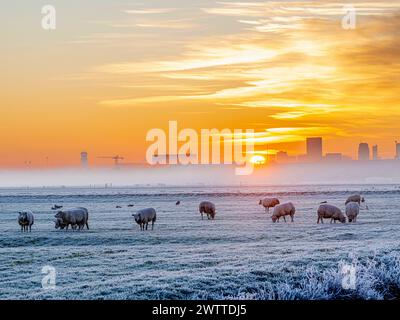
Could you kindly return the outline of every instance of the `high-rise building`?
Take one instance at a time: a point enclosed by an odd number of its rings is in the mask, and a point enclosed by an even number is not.
[[[373,157],[372,157],[374,161],[379,160],[378,151],[378,145],[374,145],[372,151]]]
[[[396,154],[395,159],[400,160],[400,142],[396,141],[395,144],[396,142]]]
[[[318,161],[322,160],[322,138],[320,137],[314,137],[310,138],[307,138],[306,141],[307,153],[307,157],[309,161]]]
[[[88,167],[88,153],[84,151],[82,152],[81,152],[80,156],[81,156],[80,160],[81,162],[81,166],[85,168]]]
[[[358,160],[362,161],[366,161],[370,160],[370,151],[368,143],[361,143],[359,144],[358,153]]]

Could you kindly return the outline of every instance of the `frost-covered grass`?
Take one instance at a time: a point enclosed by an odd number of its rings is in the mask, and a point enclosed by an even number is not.
[[[295,275],[291,275],[284,280],[280,279],[274,282],[268,281],[261,284],[250,292],[240,290],[234,293],[223,293],[217,294],[204,292],[190,296],[191,299],[233,299],[256,300],[325,300],[364,299],[368,300],[372,299],[376,300],[389,299],[400,299],[400,256],[397,254],[385,254],[379,257],[368,258],[357,261],[354,265],[356,268],[356,284],[354,289],[344,289],[342,284],[343,278],[342,270],[341,266],[347,263],[344,261],[340,261],[338,268],[330,268],[322,270],[314,266],[308,267]]]
[[[399,298],[400,256],[400,216],[399,212],[400,192],[397,187],[382,189],[363,187],[370,209],[361,211],[357,224],[316,224],[316,209],[321,201],[326,200],[343,208],[345,196],[362,188],[329,186],[324,188],[308,186],[305,193],[303,187],[291,187],[289,192],[265,187],[265,193],[278,194],[282,201],[291,201],[298,207],[294,223],[273,223],[258,204],[262,188],[241,189],[231,188],[210,191],[206,188],[153,189],[149,192],[139,189],[115,189],[101,190],[79,189],[47,190],[43,189],[0,191],[0,299],[241,299],[388,299]],[[67,232],[54,230],[53,213],[49,208],[55,203],[70,206],[86,206],[90,212],[89,222],[91,229],[80,232]],[[134,209],[155,206],[158,216],[154,231],[141,232],[131,216]],[[31,234],[20,234],[15,212],[22,209],[32,209],[35,214],[35,224]],[[355,263],[357,272],[356,290],[343,290],[341,267],[343,263]],[[216,221],[201,220],[198,211],[199,201],[209,199],[218,205]],[[57,275],[55,290],[44,290],[41,286],[42,277],[41,268],[47,265],[56,267]],[[176,200],[181,200],[181,206],[175,206]],[[122,205],[123,209],[115,209],[116,205]],[[134,208],[126,207],[133,202]]]

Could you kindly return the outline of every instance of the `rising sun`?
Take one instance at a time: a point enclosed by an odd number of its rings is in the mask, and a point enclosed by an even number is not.
[[[250,162],[256,165],[260,165],[265,164],[266,160],[262,155],[255,155],[251,158]]]

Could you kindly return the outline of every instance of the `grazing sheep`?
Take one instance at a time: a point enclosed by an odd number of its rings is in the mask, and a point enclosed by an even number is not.
[[[123,208],[121,206],[117,205],[116,208],[118,209]]]
[[[154,228],[154,224],[156,221],[156,212],[154,208],[147,208],[138,211],[134,214],[132,214],[137,224],[139,224],[141,230],[147,230],[149,222],[152,222],[152,231]]]
[[[283,218],[286,223],[286,219],[285,216],[288,215],[291,217],[291,221],[294,222],[294,220],[293,218],[296,210],[295,209],[294,205],[290,202],[282,204],[281,204],[274,207],[274,209],[273,213],[271,217],[273,222],[275,223],[277,221],[279,222],[280,217],[284,217]]]
[[[87,229],[89,229],[88,222],[88,210],[82,207],[79,207],[68,210],[60,211],[55,215],[56,220],[55,221],[55,228],[58,229],[58,228],[62,229],[66,228],[67,231],[70,224],[71,228],[75,230],[77,226],[81,231],[86,224]]]
[[[360,206],[361,204],[361,202],[365,202],[365,199],[358,194],[354,194],[356,195],[349,196],[346,201],[345,204],[346,205],[350,202],[355,202],[359,204]]]
[[[181,201],[177,201],[176,204],[176,205],[180,205]]]
[[[50,209],[55,210],[60,209],[64,206],[60,205],[56,205],[56,204]]]
[[[199,208],[199,212],[201,213],[202,221],[203,219],[203,213],[205,213],[207,214],[207,218],[210,220],[211,219],[209,218],[214,219],[216,214],[216,209],[215,205],[211,202],[207,201],[204,201],[200,203]]]
[[[56,229],[60,229],[62,230],[68,227],[68,224],[65,224],[62,219],[58,218],[60,219],[55,219],[55,227]]]
[[[132,204],[128,204],[127,207],[133,207],[135,205]]]
[[[328,219],[328,218],[332,220],[330,222],[334,221],[336,224],[336,220],[339,220],[340,222],[345,223],[346,219],[344,215],[341,210],[337,207],[329,204],[321,204],[319,207],[317,212],[318,216],[317,223],[321,222],[322,224],[324,218]]]
[[[21,227],[21,232],[27,231],[31,232],[31,228],[34,223],[34,216],[32,211],[22,211],[24,212],[19,212],[18,221],[18,222]]]
[[[259,201],[259,205],[262,205],[265,209],[265,213],[269,213],[269,208],[271,208],[275,207],[275,206],[280,204],[280,203],[279,199],[275,198],[264,198]]]
[[[360,209],[360,205],[356,202],[348,202],[350,203],[346,204],[346,210],[345,208],[346,214],[346,215],[348,218],[349,222],[356,222]]]

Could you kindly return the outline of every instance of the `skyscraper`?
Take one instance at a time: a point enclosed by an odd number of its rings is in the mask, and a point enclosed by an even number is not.
[[[373,159],[374,161],[379,160],[378,153],[378,145],[374,145],[373,148],[372,152],[373,154]]]
[[[361,161],[366,161],[370,160],[370,151],[368,143],[361,143],[359,144],[358,153],[358,160]]]
[[[87,168],[88,166],[88,153],[84,151],[82,153],[81,151],[80,157],[81,155],[80,161],[81,159],[81,165],[83,168]]]
[[[308,138],[306,139],[307,153],[307,159],[310,161],[318,161],[322,160],[322,138],[320,137],[311,137],[313,138]]]

